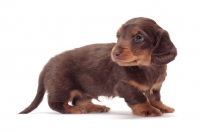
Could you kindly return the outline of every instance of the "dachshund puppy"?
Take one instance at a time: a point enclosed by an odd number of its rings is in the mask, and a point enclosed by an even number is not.
[[[170,39],[168,32],[163,29],[154,21],[149,18],[135,18],[128,21],[120,27],[117,33],[117,43],[99,44],[89,45],[62,53],[50,59],[48,63],[44,67],[39,77],[39,81],[37,93],[35,98],[28,108],[19,113],[22,114],[28,113],[35,109],[41,102],[46,91],[48,92],[48,103],[51,109],[61,113],[65,113],[78,114],[94,112],[108,112],[110,108],[92,103],[92,99],[98,99],[98,96],[119,97],[124,98],[125,101],[132,110],[133,114],[141,116],[160,116],[164,113],[170,113],[174,111],[174,109],[162,103],[160,95],[160,91],[162,84],[165,79],[166,75],[167,64],[175,59],[177,51]]]

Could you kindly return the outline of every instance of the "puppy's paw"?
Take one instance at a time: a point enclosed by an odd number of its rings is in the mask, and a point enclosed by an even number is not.
[[[164,113],[172,113],[176,110],[175,109],[167,106],[168,107],[157,108],[160,109],[161,112]]]
[[[92,104],[93,105],[88,106],[87,109],[88,112],[92,112],[99,113],[107,112],[111,109],[110,108],[105,106]]]
[[[155,101],[151,103],[154,107],[158,108],[162,113],[172,113],[176,110],[175,109],[168,106],[167,106],[160,101]]]
[[[162,114],[162,112],[158,109],[152,106],[147,102],[145,103],[134,105],[131,107],[133,111],[133,114],[140,116],[151,116],[149,117],[156,116],[161,116]]]
[[[68,102],[64,103],[63,107],[65,111],[66,114],[83,114],[87,113],[86,109],[76,106],[72,106],[68,105]]]
[[[138,112],[133,111],[133,115],[134,114],[141,116],[147,116],[151,117],[156,116],[161,116],[162,114],[160,110],[155,108],[150,108],[146,110],[136,111]]]
[[[83,108],[78,107],[74,106],[72,106],[71,109],[66,110],[66,113],[69,114],[84,114],[88,112]]]

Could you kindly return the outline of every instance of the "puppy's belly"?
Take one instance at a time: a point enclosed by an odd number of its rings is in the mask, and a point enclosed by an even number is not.
[[[108,77],[102,75],[100,76],[94,74],[90,75],[83,74],[78,76],[77,80],[79,84],[80,88],[81,91],[88,96],[95,98],[97,98],[99,96],[114,96],[113,88],[111,87],[114,87],[114,84],[108,82]]]

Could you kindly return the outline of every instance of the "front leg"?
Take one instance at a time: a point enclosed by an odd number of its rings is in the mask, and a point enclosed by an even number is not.
[[[146,92],[145,94],[148,98],[151,105],[159,109],[161,109],[159,110],[163,113],[171,113],[175,111],[174,109],[170,107],[165,105],[165,104],[162,103],[160,95],[160,89],[156,89],[158,90],[154,90],[150,93],[151,92]]]
[[[125,99],[125,101],[132,110],[133,112],[133,114],[141,116],[158,116],[162,115],[162,114],[159,109],[156,108],[150,105],[150,103],[148,102],[146,97],[141,90],[137,87],[129,83],[124,81],[120,81],[115,87],[115,91],[116,95]]]

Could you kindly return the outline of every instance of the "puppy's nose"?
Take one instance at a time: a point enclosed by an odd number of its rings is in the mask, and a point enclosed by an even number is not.
[[[120,48],[113,51],[113,57],[116,59],[118,59],[121,53],[122,53],[122,49]]]

